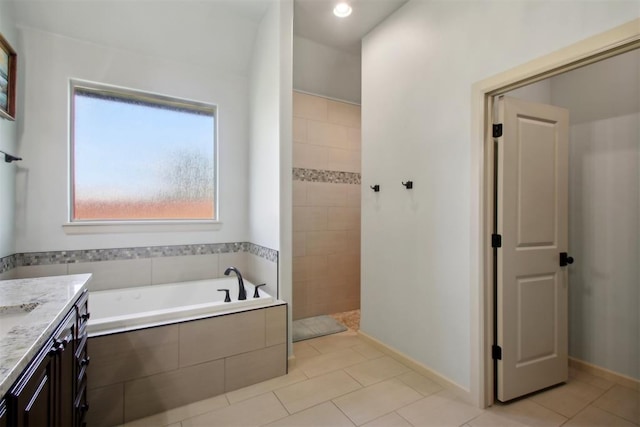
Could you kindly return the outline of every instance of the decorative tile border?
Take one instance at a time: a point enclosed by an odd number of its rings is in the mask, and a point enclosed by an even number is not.
[[[61,264],[89,262],[123,260],[166,257],[245,252],[264,258],[272,262],[278,262],[278,251],[248,242],[238,242],[234,243],[202,244],[121,248],[79,250],[17,253],[0,259],[0,274],[17,267],[25,266]]]
[[[209,254],[238,252],[242,251],[242,247],[243,243],[223,243],[221,244],[209,244],[187,245],[120,248],[61,251],[23,253],[15,254],[18,258],[17,262],[17,266],[25,266],[106,261],[139,259],[160,257]]]
[[[246,251],[252,254],[260,257],[272,262],[277,263],[278,261],[278,251],[276,250],[265,247],[251,243],[247,243],[248,247]]]
[[[323,170],[299,168],[293,168],[293,180],[301,181],[334,183],[357,184],[361,184],[361,174],[357,173],[337,171]]]
[[[0,258],[0,274],[4,273],[16,267],[17,262],[16,259],[16,253],[11,255]]]

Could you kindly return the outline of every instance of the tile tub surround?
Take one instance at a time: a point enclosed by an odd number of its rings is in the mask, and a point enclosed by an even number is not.
[[[269,307],[193,321],[97,337],[90,337],[88,345],[91,353],[91,362],[88,373],[88,397],[92,405],[88,415],[89,426],[113,426],[209,398],[279,376],[285,375],[287,371],[287,351],[286,347],[287,323],[287,307],[285,303],[279,302]]]
[[[232,243],[200,244],[120,248],[92,249],[17,253],[0,258],[0,274],[22,266],[35,266],[92,262],[125,260],[182,256],[230,253],[247,252],[273,262],[278,262],[278,251],[248,242],[236,242]]]
[[[2,257],[0,257],[0,274],[2,274],[16,267],[16,258],[17,258],[15,254],[13,254],[8,256]]]
[[[321,315],[360,309],[360,211],[361,189],[360,158],[361,149],[360,106],[293,91],[293,168],[292,172],[293,206],[293,320]]]
[[[90,291],[212,278],[222,277],[226,267],[233,265],[239,268],[246,278],[256,283],[267,283],[266,291],[274,296],[278,296],[278,251],[246,242],[236,243],[206,244],[81,250],[21,253],[2,258],[0,277],[7,279],[86,273],[93,273],[93,278],[89,286]]]
[[[13,383],[35,355],[73,305],[75,301],[86,288],[91,277],[90,273],[76,275],[0,281],[0,315],[17,315],[20,310],[24,310],[27,314],[20,314],[20,318],[15,326],[9,325],[9,320],[0,318],[0,336],[0,397],[6,393]]]

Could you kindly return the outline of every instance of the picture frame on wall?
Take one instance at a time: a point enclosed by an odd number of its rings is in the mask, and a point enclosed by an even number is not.
[[[13,121],[16,117],[15,113],[16,107],[16,77],[17,55],[15,51],[3,36],[0,33],[0,117]]]

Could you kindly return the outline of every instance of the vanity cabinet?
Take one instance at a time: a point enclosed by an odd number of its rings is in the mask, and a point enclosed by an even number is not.
[[[0,400],[0,427],[8,427],[8,415],[7,410],[6,403],[4,400]]]
[[[67,314],[37,355],[10,389],[5,398],[7,407],[4,424],[0,423],[0,427],[7,426],[18,427],[69,426],[80,427],[84,425],[86,400],[85,391],[86,377],[85,370],[89,359],[86,350],[87,333],[86,325],[88,317],[87,306],[87,295],[86,290]],[[81,318],[84,313],[85,319]]]
[[[88,308],[88,293],[84,292],[75,305],[76,311],[76,327],[77,333],[75,337],[73,361],[74,396],[72,404],[74,417],[73,425],[79,427],[86,426],[85,417],[89,407],[87,400],[87,377],[86,373],[90,360],[87,349],[88,336],[87,331],[88,322],[90,315]]]
[[[16,427],[50,426],[57,425],[55,421],[54,382],[56,367],[55,349],[53,340],[49,340],[9,392],[7,398],[12,424]]]

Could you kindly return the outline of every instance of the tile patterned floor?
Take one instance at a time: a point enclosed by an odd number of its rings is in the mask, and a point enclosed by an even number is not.
[[[571,369],[569,383],[508,404],[498,404],[483,410],[467,404],[453,393],[366,344],[351,330],[343,333],[295,343],[294,347],[297,363],[287,376],[277,378],[219,396],[129,423],[126,427],[156,426],[177,427],[216,426],[270,426],[274,427],[335,426],[391,427],[396,426],[456,426],[470,427],[493,426],[561,426],[576,427],[599,426],[640,426],[640,393],[587,373]]]

